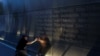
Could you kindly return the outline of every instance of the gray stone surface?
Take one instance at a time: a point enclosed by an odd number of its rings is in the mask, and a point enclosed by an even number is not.
[[[63,56],[87,56],[88,53],[90,49],[82,48],[74,46],[70,46],[72,47],[67,51],[69,52],[65,52],[67,53]]]

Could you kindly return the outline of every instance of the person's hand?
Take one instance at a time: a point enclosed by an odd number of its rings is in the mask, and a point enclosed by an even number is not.
[[[38,41],[38,39],[36,37],[34,41]]]

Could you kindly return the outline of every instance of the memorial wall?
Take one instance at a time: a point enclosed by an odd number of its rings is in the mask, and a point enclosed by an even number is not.
[[[8,1],[3,1],[3,4],[2,2],[4,12],[2,12],[1,13],[2,9],[0,9],[0,22],[1,20],[0,25],[3,23],[1,32],[4,32],[5,40],[15,43],[17,43],[20,37],[19,36],[20,34],[24,34],[29,35],[31,41],[32,40],[36,37],[39,36],[41,36],[43,34],[47,34],[47,35],[50,40],[52,45],[56,43],[60,43],[58,47],[64,45],[70,44],[67,46],[74,45],[75,45],[79,47],[84,47],[88,49],[88,48],[92,47],[95,42],[100,36],[100,18],[100,1],[98,0],[93,1],[93,0],[90,1],[86,0],[76,0],[74,3],[73,0],[68,1],[66,0],[50,0],[52,1],[46,0],[41,1],[39,0],[27,0],[21,1],[18,0],[14,1],[10,0]],[[60,50],[63,52],[64,52],[64,49]],[[55,51],[54,49],[52,52]],[[59,51],[59,48],[58,49]]]

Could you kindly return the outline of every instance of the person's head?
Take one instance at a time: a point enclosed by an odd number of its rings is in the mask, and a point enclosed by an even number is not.
[[[45,40],[47,37],[47,35],[41,35],[40,39]]]
[[[23,37],[26,39],[24,40],[28,40],[28,37],[27,36]]]
[[[42,40],[46,40],[47,39],[47,35],[43,34],[44,35],[37,36],[38,41]]]
[[[40,36],[35,37],[39,40],[38,41],[40,40]]]
[[[26,35],[22,35],[22,39],[24,40],[28,40],[28,36]]]

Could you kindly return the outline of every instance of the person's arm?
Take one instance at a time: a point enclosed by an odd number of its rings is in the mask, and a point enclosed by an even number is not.
[[[36,39],[30,42],[27,42],[27,45],[30,45],[36,42],[37,41],[37,37]]]

